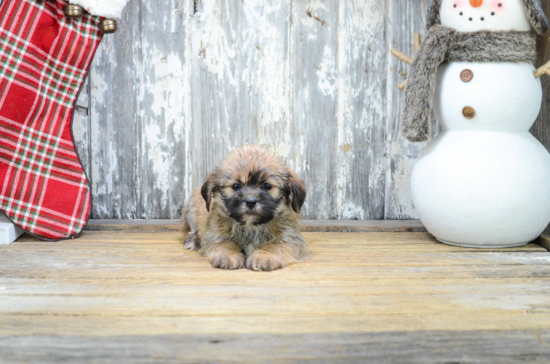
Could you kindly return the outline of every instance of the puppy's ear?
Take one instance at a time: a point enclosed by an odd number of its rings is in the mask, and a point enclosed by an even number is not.
[[[291,171],[289,171],[289,177],[287,183],[287,188],[289,192],[291,205],[293,209],[296,213],[300,213],[302,207],[305,201],[306,195],[306,191],[303,182]]]
[[[211,197],[213,190],[213,185],[212,181],[213,179],[211,174],[207,179],[203,185],[201,189],[201,194],[206,203],[207,212],[208,211],[210,211],[210,207]]]

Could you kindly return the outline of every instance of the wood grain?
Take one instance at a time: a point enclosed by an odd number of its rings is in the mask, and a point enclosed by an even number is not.
[[[92,119],[91,142],[92,173],[94,205],[93,216],[100,218],[146,218],[177,217],[184,200],[183,188],[187,163],[185,150],[190,100],[188,25],[190,7],[189,2],[182,0],[160,1],[141,1],[137,0],[125,10],[119,33],[106,37],[96,57],[91,78],[91,115]]]
[[[367,220],[363,221],[359,220],[305,220],[301,221],[301,232],[425,232],[426,230],[419,220]],[[85,229],[92,231],[127,231],[131,232],[144,231],[179,231],[180,227],[180,220],[100,220],[94,219],[89,221]]]
[[[290,61],[292,104],[292,138],[289,147],[294,157],[293,166],[304,181],[309,196],[304,207],[305,216],[310,218],[331,219],[337,218],[337,196],[339,192],[335,183],[340,173],[337,158],[338,138],[338,125],[337,114],[339,86],[338,59],[338,2],[334,0],[309,0],[292,2],[292,19]]]
[[[90,123],[91,121],[89,112],[90,106],[90,87],[89,76],[85,81],[76,104],[72,126],[72,134],[74,139],[75,147],[83,167],[83,168],[90,180],[91,175],[91,171],[90,167],[91,163],[90,156]]]
[[[139,211],[139,185],[137,179],[138,173],[139,125],[138,113],[141,101],[138,96],[140,81],[139,69],[136,65],[140,53],[141,11],[140,2],[136,1],[134,6],[127,7],[120,21],[120,30],[113,35],[105,36],[96,54],[90,75],[91,88],[90,95],[91,99],[89,113],[91,119],[90,128],[90,143],[92,206],[92,216],[100,218],[104,217],[121,219],[137,218]]]
[[[542,108],[536,123],[531,130],[531,131],[540,142],[550,151],[550,76],[544,75],[540,78],[543,89],[543,93]],[[536,67],[539,67],[550,61],[550,39],[549,41],[550,32],[542,36],[538,36],[537,41],[537,48],[538,54]],[[550,15],[550,0],[542,0],[542,4],[546,14]]]
[[[80,358],[79,362],[159,362],[179,361],[185,351],[188,362],[238,362],[259,361],[288,362],[352,360],[384,356],[383,362],[449,362],[462,354],[462,362],[486,362],[497,355],[504,364],[527,355],[544,363],[550,349],[547,343],[550,327],[550,305],[547,298],[550,273],[550,253],[534,243],[521,248],[493,250],[463,249],[438,243],[429,234],[420,232],[372,233],[304,233],[313,255],[309,261],[264,275],[246,270],[232,271],[215,270],[197,253],[182,250],[183,236],[177,232],[117,231],[86,231],[79,239],[47,244],[27,236],[9,246],[0,247],[0,362],[32,361],[51,362]],[[378,350],[365,350],[375,344]]]
[[[92,130],[91,157],[93,166],[94,218],[178,218],[178,210],[193,188],[200,185],[210,170],[235,148],[247,143],[262,144],[291,165],[306,182],[310,196],[303,210],[305,217],[315,219],[382,219],[385,215],[385,181],[387,173],[384,112],[387,41],[383,35],[387,26],[386,4],[375,1],[315,1],[298,2],[255,0],[229,4],[216,0],[196,2],[196,13],[182,11],[176,27],[169,18],[181,4],[175,1],[160,4],[138,1],[121,22],[121,32],[107,38],[97,58],[92,79]],[[114,64],[124,67],[124,72],[114,71]],[[189,78],[190,92],[184,81]]]
[[[262,144],[290,165],[305,180],[309,193],[303,212],[306,219],[417,219],[410,197],[409,186],[410,174],[423,144],[406,142],[398,130],[404,93],[396,88],[410,67],[390,56],[390,48],[396,48],[409,55],[414,54],[414,33],[425,35],[425,16],[429,1],[321,0],[252,0],[229,2],[218,0],[187,1],[183,0],[132,0],[120,22],[120,31],[105,38],[92,67],[89,94],[81,97],[74,129],[79,149],[92,182],[94,202],[93,217],[97,219],[128,218],[151,219],[177,219],[180,208],[194,187],[199,186],[212,168],[233,149],[247,143]],[[543,75],[544,100],[541,114],[531,132],[549,149],[550,80]],[[538,64],[543,65],[550,57],[547,35],[538,39]],[[550,14],[550,1],[543,0],[545,10]],[[437,134],[440,128],[433,120],[432,133]]]
[[[381,106],[386,104],[387,100],[384,90],[387,82],[385,73],[387,68],[386,48],[388,43],[385,30],[387,25],[387,2],[372,0],[338,1],[338,37],[337,42],[338,58],[337,139],[337,146],[335,156],[337,163],[337,169],[328,171],[337,175],[334,192],[328,194],[329,198],[336,199],[336,208],[337,213],[334,217],[338,219],[377,220],[385,218],[386,163],[386,128],[384,124],[385,110]],[[312,214],[310,218],[321,218]]]
[[[190,122],[188,144],[186,148],[189,166],[187,170],[188,184],[180,188],[188,196],[193,188],[201,186],[206,177],[217,164],[235,148],[251,143],[263,145],[283,159],[288,160],[288,149],[293,143],[290,134],[288,44],[290,21],[290,3],[284,0],[268,1],[262,0],[229,2],[216,0],[204,0],[197,3],[197,11],[191,20],[191,43],[192,49],[190,54],[192,118]],[[173,218],[178,216],[173,214],[164,218]]]
[[[507,331],[476,330],[455,332],[438,331],[334,334],[329,333],[284,335],[262,334],[239,334],[167,335],[150,336],[136,335],[114,337],[83,337],[73,336],[65,337],[41,335],[17,337],[0,336],[0,359],[7,363],[25,361],[47,363],[71,362],[88,363],[126,363],[130,362],[149,363],[295,363],[373,363],[388,364],[393,363],[416,364],[467,363],[492,363],[509,364],[535,362],[544,362],[550,360],[550,334],[549,330]],[[63,352],[57,349],[62,344]]]
[[[549,250],[550,252],[550,227],[548,227],[543,233],[537,242],[539,245]]]
[[[388,39],[389,43],[386,54],[388,59],[386,91],[387,95],[386,112],[386,131],[387,173],[385,197],[385,219],[415,219],[419,218],[414,209],[410,196],[410,174],[421,149],[428,143],[410,143],[401,136],[400,123],[404,93],[396,87],[404,80],[410,66],[390,55],[390,49],[395,48],[408,55],[414,55],[414,34],[419,33],[423,35],[426,33],[425,18],[430,0],[424,0],[412,2],[405,0],[389,1]]]
[[[134,56],[138,79],[138,94],[139,107],[136,120],[138,125],[137,160],[137,173],[133,177],[138,183],[138,205],[137,218],[159,219],[165,217],[177,217],[184,202],[183,186],[186,180],[186,171],[189,166],[186,151],[190,119],[190,71],[191,53],[189,35],[190,2],[186,0],[149,0],[141,2],[140,8],[139,45]]]

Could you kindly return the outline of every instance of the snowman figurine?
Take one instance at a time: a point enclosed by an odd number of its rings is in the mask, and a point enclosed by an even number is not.
[[[542,89],[539,77],[550,70],[550,64],[535,70],[536,50],[536,33],[542,34],[548,30],[549,24],[539,0],[433,0],[429,8],[427,21],[429,32],[420,46],[419,36],[415,34],[415,49],[419,48],[413,59],[395,50],[391,53],[412,65],[406,81],[398,87],[405,90],[405,103],[402,118],[402,134],[409,140],[415,142],[427,140],[430,134],[430,122],[433,111],[443,130],[421,153],[412,173],[411,192],[413,202],[422,222],[430,233],[443,243],[465,247],[490,248],[522,246],[536,239],[550,223],[550,154],[529,132],[540,111],[542,100]]]

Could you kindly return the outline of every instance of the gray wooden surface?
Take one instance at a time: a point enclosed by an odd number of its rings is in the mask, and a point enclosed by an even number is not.
[[[191,363],[195,364],[224,363],[265,363],[294,364],[302,363],[331,364],[336,363],[359,364],[369,363],[386,364],[477,364],[494,363],[505,364],[528,363],[547,363],[550,359],[550,330],[523,331],[473,330],[469,331],[406,331],[371,333],[333,333],[284,335],[256,334],[164,335],[149,336],[137,335],[97,337],[40,335],[28,336],[14,336],[0,335],[0,356],[6,364],[27,362],[56,364],[65,362],[92,363]]]
[[[244,0],[240,1],[198,0],[196,4],[189,0],[131,0],[124,13],[118,34],[105,37],[92,67],[87,90],[82,96],[75,124],[75,135],[80,153],[91,180],[94,200],[93,217],[99,219],[171,219],[180,217],[178,211],[194,186],[198,186],[215,164],[236,147],[249,143],[264,145],[289,164],[305,181],[309,194],[303,215],[309,219],[417,219],[409,195],[409,176],[423,143],[408,143],[398,133],[403,94],[395,88],[409,68],[389,55],[389,49],[394,46],[411,55],[414,32],[425,34],[424,19],[429,0]],[[550,88],[546,76],[543,80],[545,91],[543,112],[532,132],[546,145],[550,147]],[[540,63],[550,58],[546,37],[540,37]],[[544,0],[546,11],[550,12],[549,2]]]
[[[230,272],[213,269],[208,261],[195,252],[185,251],[182,246],[184,237],[168,223],[110,221],[107,229],[87,230],[77,239],[45,244],[34,237],[24,236],[12,244],[0,246],[0,363],[240,363],[355,363],[452,364],[550,363],[550,253],[536,244],[516,248],[487,250],[453,247],[439,243],[427,232],[420,232],[418,222],[382,221],[354,222],[308,223],[310,229],[330,231],[368,231],[364,232],[303,232],[312,256],[307,261],[270,273],[251,272],[245,269]]]

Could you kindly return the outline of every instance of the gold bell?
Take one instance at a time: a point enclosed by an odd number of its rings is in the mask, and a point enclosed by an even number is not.
[[[82,17],[84,10],[81,6],[72,4],[68,4],[65,8],[64,12],[67,17],[72,18],[78,18]]]
[[[101,30],[104,34],[108,34],[116,32],[118,28],[117,27],[117,22],[114,20],[110,19],[106,19],[102,21],[101,21],[99,25],[99,26]]]

